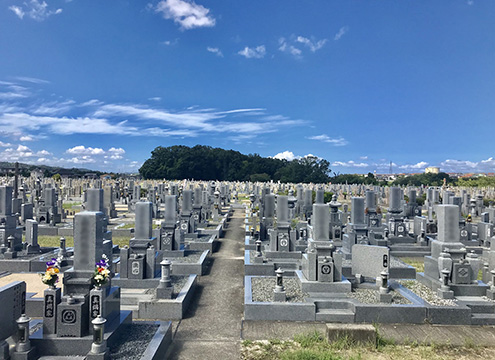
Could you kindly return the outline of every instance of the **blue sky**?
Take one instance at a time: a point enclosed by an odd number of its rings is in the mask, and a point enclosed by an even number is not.
[[[392,160],[395,172],[420,172],[428,165],[441,167],[443,171],[478,172],[495,172],[495,148],[493,144],[495,124],[495,1],[491,0],[299,0],[229,1],[211,0],[115,1],[93,0],[0,0],[0,156],[3,160],[117,171],[135,171],[157,146],[201,144],[269,156],[292,158],[311,154],[330,160],[332,171],[344,173],[388,172]]]

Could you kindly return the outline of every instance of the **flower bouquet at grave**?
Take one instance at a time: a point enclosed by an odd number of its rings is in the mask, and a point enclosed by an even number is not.
[[[60,259],[52,258],[51,260],[46,263],[46,268],[47,266],[45,273],[40,274],[42,282],[47,285],[51,287],[55,287],[55,285],[58,281],[59,279],[60,265]]]
[[[102,259],[97,263],[96,264],[95,271],[92,278],[95,285],[98,288],[106,284],[110,278],[109,261],[108,257],[104,254],[103,253]]]

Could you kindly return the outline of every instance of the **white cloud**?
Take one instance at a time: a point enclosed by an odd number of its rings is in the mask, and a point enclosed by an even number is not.
[[[167,40],[160,43],[167,46],[173,46],[178,44],[179,39],[177,38],[173,40]]]
[[[0,142],[0,147],[9,147],[12,145],[9,143],[5,143],[1,141]]]
[[[17,79],[17,80],[31,83],[38,84],[49,84],[50,82],[46,80],[32,77],[19,76],[15,78]]]
[[[242,50],[239,51],[238,54],[247,58],[254,58],[258,59],[263,58],[266,54],[266,49],[264,45],[261,45],[254,48],[247,47],[247,46]]]
[[[120,148],[111,147],[108,151],[109,153],[120,154],[125,154],[125,150],[124,149],[119,147]]]
[[[99,148],[85,147],[84,145],[80,145],[69,149],[66,152],[70,154],[75,154],[94,155],[100,155],[105,153],[104,149]]]
[[[315,52],[323,47],[327,41],[327,39],[322,39],[317,41],[313,39],[309,39],[302,36],[299,36],[296,38],[296,42],[301,43],[308,47],[313,54]]]
[[[293,161],[291,160],[302,158],[299,156],[294,155],[294,153],[290,151],[285,151],[279,153],[272,157],[276,159],[282,160]]]
[[[369,164],[361,162],[359,163],[358,163],[351,160],[347,161],[336,161],[332,163],[332,166],[343,167],[350,167],[361,168],[368,167],[369,165]]]
[[[148,100],[153,101],[161,101],[161,97],[150,97],[152,98],[148,98]]]
[[[101,101],[97,99],[92,99],[90,100],[80,104],[79,106],[83,107],[90,106],[97,106],[105,104]]]
[[[300,46],[304,46],[314,53],[322,48],[328,40],[324,39],[317,40],[312,36],[309,38],[302,36],[298,36],[292,35],[287,39],[284,37],[279,38],[279,51],[287,53],[292,55],[296,58],[302,58],[303,52]]]
[[[215,47],[207,47],[207,51],[212,53],[220,57],[223,57],[224,56],[220,49]]]
[[[32,113],[38,115],[54,115],[66,113],[75,105],[75,101],[71,100],[65,100],[67,101],[59,102],[56,101],[44,103],[40,105],[33,108]]]
[[[0,82],[0,100],[17,100],[29,97],[31,93],[30,92],[27,88],[13,83],[5,82]]]
[[[341,27],[334,37],[334,40],[337,41],[341,39],[349,30],[349,28],[348,26],[344,26],[342,27]]]
[[[38,21],[42,21],[46,19],[52,15],[60,14],[63,10],[60,8],[53,10],[48,10],[48,4],[46,1],[32,0],[28,1],[30,2],[24,2],[23,7],[19,6],[10,6],[9,9],[14,12],[15,15],[22,19],[26,16],[34,20]]]
[[[287,40],[283,37],[279,39],[279,50],[283,52],[286,52],[296,57],[300,57],[302,53],[302,51],[294,46],[290,44],[288,44]]]
[[[112,147],[106,152],[110,155],[106,156],[105,157],[105,158],[109,158],[113,160],[123,159],[123,155],[125,154],[125,150],[122,148],[118,148]]]
[[[172,136],[183,137],[197,137],[206,133],[215,134],[225,133],[229,136],[237,136],[237,141],[247,140],[247,135],[251,137],[278,131],[283,128],[302,125],[307,122],[278,114],[267,114],[265,108],[243,108],[224,110],[194,106],[181,110],[171,110],[163,109],[147,104],[106,104],[96,99],[80,103],[70,100],[60,100],[41,103],[32,95],[30,89],[8,82],[0,82],[0,91],[6,88],[23,96],[27,94],[28,99],[21,103],[16,98],[0,101],[0,134],[25,141],[31,141],[57,135],[89,134],[168,137]],[[159,101],[160,97],[148,98],[149,101]],[[75,117],[68,115],[74,112],[83,115]],[[37,95],[38,91],[32,93]]]
[[[162,14],[165,19],[171,19],[176,23],[180,25],[181,29],[186,30],[201,27],[213,27],[216,21],[215,18],[210,15],[209,16],[210,10],[201,5],[196,4],[195,2],[182,0],[162,0],[157,5],[155,11]]]
[[[25,14],[25,13],[22,9],[22,8],[18,6],[13,5],[8,8],[16,14],[14,15],[16,15],[22,20]]]
[[[19,144],[17,147],[18,148],[10,147],[4,150],[0,155],[1,158],[5,158],[9,161],[25,161],[30,162],[37,161],[37,157],[44,157],[52,154],[46,150],[42,150],[35,152],[25,145]]]
[[[368,156],[362,156],[361,155],[360,160],[368,160]]]
[[[24,133],[34,131],[38,132],[42,129],[52,133],[61,135],[80,134],[103,134],[126,135],[136,135],[137,127],[126,126],[126,121],[122,121],[116,124],[114,124],[105,119],[98,118],[82,117],[71,118],[65,116],[61,117],[51,116],[37,116],[28,114],[24,112],[19,112],[15,113],[0,113],[0,132],[11,134],[15,134],[19,132]]]
[[[430,163],[422,161],[415,164],[407,164],[399,166],[400,169],[413,170],[417,170],[426,168],[429,164]]]
[[[96,161],[97,160],[87,155],[84,156],[76,157],[75,157],[65,160],[70,163],[79,164],[95,163]]]
[[[38,151],[37,154],[39,156],[47,156],[52,154],[46,150],[40,150],[42,151]]]
[[[331,144],[334,146],[344,146],[348,144],[348,141],[342,137],[336,138],[330,138],[328,135],[324,134],[310,137],[307,138],[311,140],[316,140]]]

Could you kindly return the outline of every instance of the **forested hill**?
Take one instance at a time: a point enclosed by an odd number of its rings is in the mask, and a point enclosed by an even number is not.
[[[145,179],[181,179],[243,181],[268,181],[272,180],[277,181],[298,183],[306,182],[323,183],[329,181],[330,164],[327,160],[315,157],[307,157],[290,161],[262,157],[257,154],[244,155],[237,151],[198,145],[193,147],[182,146],[158,147],[153,150],[151,158],[145,161],[139,171]]]

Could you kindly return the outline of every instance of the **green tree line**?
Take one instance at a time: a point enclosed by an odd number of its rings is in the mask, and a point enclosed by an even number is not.
[[[181,146],[158,147],[153,150],[149,159],[145,161],[139,171],[141,176],[146,179],[186,179],[232,181],[276,181],[298,183],[324,183],[329,181],[330,164],[327,160],[315,157],[307,157],[290,161],[262,157],[257,154],[246,155],[236,151],[199,145],[191,147]]]

